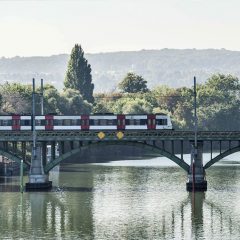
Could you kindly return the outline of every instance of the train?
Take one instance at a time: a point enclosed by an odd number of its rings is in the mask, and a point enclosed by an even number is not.
[[[64,115],[49,114],[47,115],[39,115],[35,116],[35,128],[37,131],[72,130],[81,130],[85,131],[98,130],[167,130],[171,130],[173,129],[171,120],[169,116],[164,114],[133,114],[135,115],[127,114],[128,115],[120,114],[115,115],[113,114],[105,114],[83,115],[74,115],[70,116]],[[33,127],[33,117],[30,115],[2,115],[0,118],[0,131],[31,131]]]

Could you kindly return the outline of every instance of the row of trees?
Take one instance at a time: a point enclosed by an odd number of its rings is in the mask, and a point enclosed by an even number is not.
[[[133,93],[129,92],[118,92],[109,94],[103,93],[94,95],[94,103],[90,103],[83,98],[78,90],[67,88],[60,92],[53,86],[49,85],[44,85],[44,107],[46,113],[53,112],[60,114],[107,113],[123,114],[159,113],[165,113],[171,116],[175,129],[193,129],[193,92],[192,88],[183,87],[177,89],[166,86],[158,86],[150,91]],[[240,94],[239,96],[240,84],[239,79],[230,75],[216,74],[207,80],[205,84],[201,84],[197,85],[198,119],[199,125],[199,129],[204,130],[240,130]],[[18,83],[11,84],[7,83],[0,86],[0,110],[2,114],[19,113],[31,113],[31,102],[32,90],[30,85],[22,85]],[[37,105],[38,115],[40,112],[40,99],[37,98]]]
[[[159,86],[149,90],[147,86],[147,81],[141,76],[129,72],[124,79],[118,85],[119,91],[112,93],[101,93],[93,95],[94,86],[92,82],[91,67],[85,58],[81,46],[75,45],[72,51],[69,62],[64,83],[65,87],[61,93],[53,85],[44,85],[44,103],[45,113],[54,112],[58,114],[78,114],[101,113],[130,114],[153,113],[165,113],[171,116],[175,129],[193,129],[193,89],[185,87],[179,88],[171,88],[167,86]],[[238,78],[231,75],[215,74],[207,80],[205,84],[197,84],[198,119],[200,130],[240,130],[240,97],[239,93],[240,87],[240,83]],[[17,113],[31,113],[31,102],[32,90],[30,85],[22,85],[18,83],[12,84],[6,83],[0,86],[0,110],[2,114]],[[37,105],[40,105],[40,99],[37,99]]]

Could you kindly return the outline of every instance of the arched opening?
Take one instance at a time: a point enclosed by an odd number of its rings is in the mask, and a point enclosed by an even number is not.
[[[206,169],[210,167],[217,162],[226,157],[230,155],[239,151],[240,151],[240,146],[237,146],[237,147],[229,149],[222,153],[212,159],[207,163],[205,164],[204,169]]]
[[[156,146],[140,142],[119,141],[113,141],[109,142],[105,141],[106,142],[100,142],[92,143],[70,151],[62,155],[50,162],[45,166],[45,173],[47,173],[53,168],[61,162],[62,162],[66,159],[78,153],[83,149],[89,148],[94,148],[109,145],[117,145],[121,146],[126,145],[135,147],[139,147],[155,153],[165,157],[171,160],[187,172],[189,171],[189,167],[190,167],[186,162],[173,154]]]

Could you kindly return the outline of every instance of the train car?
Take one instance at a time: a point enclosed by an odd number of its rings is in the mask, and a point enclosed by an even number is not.
[[[55,130],[80,130],[81,128],[81,116],[76,116],[56,115],[45,115],[43,116],[37,116],[35,117],[36,121],[36,130],[44,130],[48,131]]]
[[[125,125],[122,126],[122,129],[131,130],[152,130],[159,129],[157,130],[166,129],[172,129],[172,125],[170,117],[164,114],[146,114],[144,115],[124,115],[125,119]]]
[[[167,129],[172,130],[173,128],[171,120],[169,116],[164,114],[156,114],[155,125],[156,123],[156,128],[155,128],[156,130],[163,129]]]
[[[89,118],[89,130],[117,130],[117,115],[90,115]]]
[[[136,115],[127,114],[129,115],[119,114],[118,115],[110,114],[80,115],[76,116],[56,115],[48,114],[49,115],[35,116],[35,125],[37,131],[72,130],[90,130],[88,131],[95,130],[157,130],[172,129],[172,125],[170,117],[164,114],[146,114]],[[3,130],[21,131],[22,130],[32,130],[32,117],[29,115],[10,115],[8,116],[0,116],[0,131]]]
[[[22,130],[31,130],[31,116],[19,115],[3,115],[5,116],[0,116],[0,130],[17,130],[15,131]]]

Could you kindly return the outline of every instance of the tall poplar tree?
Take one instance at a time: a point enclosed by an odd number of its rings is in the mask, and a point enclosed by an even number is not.
[[[74,48],[72,50],[68,64],[68,66],[65,78],[64,83],[65,88],[68,88],[78,90],[82,96],[85,101],[86,99],[89,103],[93,103],[94,100],[93,95],[94,84],[92,83],[91,66],[85,58],[84,56],[84,52],[81,46],[82,45],[75,44]]]

